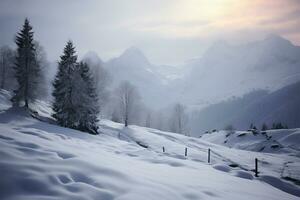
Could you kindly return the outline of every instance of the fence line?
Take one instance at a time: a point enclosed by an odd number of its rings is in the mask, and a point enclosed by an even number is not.
[[[244,167],[230,159],[224,156],[223,156],[220,154],[212,150],[211,149],[211,153],[216,155],[223,159],[224,160],[231,163],[236,165],[240,168],[246,171],[252,171],[250,170],[245,167]]]
[[[236,167],[238,167],[243,170],[248,171],[252,171],[254,172],[256,177],[258,177],[259,172],[258,169],[258,160],[259,159],[255,158],[255,162],[254,164],[255,166],[253,170],[249,169],[230,159],[224,156],[223,156],[215,151],[214,151],[209,148],[208,149],[208,153],[207,162],[210,163],[211,163],[211,155],[215,155],[219,157],[224,161],[226,161],[232,164],[232,165],[236,165]],[[185,147],[184,152],[184,156],[187,157],[188,155],[188,149],[189,148]],[[165,146],[162,147],[162,152],[165,153],[166,151]],[[118,138],[121,139],[121,132],[118,132]],[[126,139],[133,140],[133,139],[127,136]],[[198,151],[203,152],[205,152],[198,149],[197,149]]]

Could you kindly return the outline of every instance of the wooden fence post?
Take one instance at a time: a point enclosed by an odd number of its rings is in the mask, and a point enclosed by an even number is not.
[[[210,151],[211,151],[209,147],[208,152],[208,163],[210,163]]]
[[[185,149],[185,156],[187,156],[187,146]]]
[[[258,160],[259,159],[255,158],[255,177],[258,177]]]
[[[165,147],[163,145],[162,149],[164,153],[165,151]]]

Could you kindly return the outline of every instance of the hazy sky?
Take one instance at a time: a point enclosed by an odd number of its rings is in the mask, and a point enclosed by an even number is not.
[[[0,45],[6,44],[13,45],[14,36],[23,23],[25,16],[29,18],[35,30],[35,38],[45,47],[49,60],[57,60],[67,40],[72,39],[76,45],[78,53],[82,55],[91,50],[97,52],[101,58],[105,60],[118,55],[128,47],[133,46],[139,47],[154,64],[170,64],[181,63],[186,60],[201,56],[204,51],[214,40],[225,39],[232,43],[241,43],[262,38],[269,33],[276,33],[290,40],[295,44],[300,45],[300,0],[167,0],[36,0],[0,0]]]

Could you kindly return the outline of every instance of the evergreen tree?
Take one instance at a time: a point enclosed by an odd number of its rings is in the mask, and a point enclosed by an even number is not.
[[[284,125],[280,122],[276,123],[273,123],[272,128],[273,129],[287,129],[288,128],[287,125]]]
[[[36,55],[35,51],[36,51],[33,39],[33,35],[34,33],[28,19],[26,18],[22,29],[17,35],[15,40],[17,47],[15,70],[16,74],[15,74],[17,81],[18,85],[16,90],[14,90],[14,95],[12,101],[15,105],[19,105],[19,103],[24,101],[26,109],[29,107],[29,102],[35,100],[37,95],[37,90],[39,86],[39,77],[41,72],[40,67],[36,59]]]
[[[88,132],[92,134],[97,134],[97,120],[98,122],[97,116],[99,112],[98,101],[93,79],[90,73],[88,65],[82,62],[78,63],[75,49],[72,42],[68,41],[63,54],[59,63],[58,70],[56,77],[53,84],[54,88],[53,94],[54,98],[53,108],[54,112],[53,116],[57,121],[59,125]]]
[[[79,118],[78,129],[83,130],[81,131],[86,131],[92,134],[98,134],[97,130],[98,128],[97,123],[98,121],[97,116],[99,113],[98,96],[97,96],[95,84],[91,74],[89,66],[85,63],[81,62],[78,65],[78,74],[80,75],[77,80],[77,88],[80,90],[79,95],[77,108],[81,108],[78,114]]]
[[[278,122],[276,125],[276,129],[283,129],[284,128],[281,122]]]
[[[75,108],[73,104],[73,97],[75,94],[73,90],[74,81],[74,74],[77,64],[77,55],[75,55],[76,52],[74,47],[72,41],[68,41],[66,46],[65,46],[63,54],[60,58],[58,65],[58,71],[55,78],[53,85],[54,89],[52,94],[54,98],[53,108],[54,112],[53,117],[57,120],[58,124],[65,127],[76,128],[74,124],[75,120],[74,120],[76,113]]]
[[[261,130],[264,131],[268,130],[268,127],[266,123],[263,123],[262,126]]]

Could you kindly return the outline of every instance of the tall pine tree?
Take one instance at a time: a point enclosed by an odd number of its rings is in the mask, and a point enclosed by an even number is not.
[[[28,108],[30,102],[36,99],[38,89],[39,85],[39,77],[41,72],[40,67],[36,59],[36,55],[35,51],[36,51],[33,38],[34,33],[28,19],[26,17],[22,30],[17,34],[15,42],[17,46],[17,50],[15,70],[16,74],[15,74],[18,84],[17,88],[14,92],[14,97],[13,95],[12,102],[16,105],[20,105],[21,102],[24,102],[26,108]]]
[[[72,100],[74,95],[73,87],[74,83],[74,73],[76,68],[77,62],[77,57],[75,49],[73,45],[72,41],[68,41],[66,46],[65,46],[63,54],[60,58],[58,65],[58,71],[55,78],[53,85],[54,89],[52,94],[54,98],[53,108],[54,112],[53,117],[57,120],[58,124],[65,127],[76,128],[74,124],[75,119],[72,119],[76,113]]]
[[[88,132],[92,134],[97,134],[97,117],[99,110],[96,91],[94,82],[87,64],[81,62],[77,64],[77,57],[75,54],[75,48],[70,40],[64,49],[64,53],[61,57],[61,61],[59,63],[58,72],[56,76],[55,80],[53,84],[54,88],[53,94],[54,98],[53,108],[54,112],[53,117],[57,119],[58,124],[63,126],[80,130]]]

